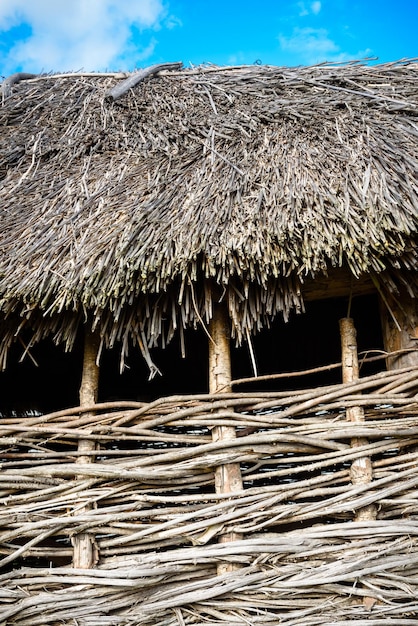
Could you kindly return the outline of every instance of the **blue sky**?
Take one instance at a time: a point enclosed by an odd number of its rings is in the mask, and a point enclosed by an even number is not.
[[[19,71],[27,72],[129,70],[162,62],[181,61],[187,66],[208,63],[227,65],[259,63],[278,65],[304,65],[327,61],[344,61],[374,56],[383,62],[418,56],[418,0],[222,0],[0,0],[0,77]]]

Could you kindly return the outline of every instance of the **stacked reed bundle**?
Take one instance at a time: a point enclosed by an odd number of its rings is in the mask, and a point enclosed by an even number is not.
[[[258,624],[313,625],[327,623],[416,624],[418,583],[417,416],[417,368],[404,368],[333,386],[287,392],[234,392],[160,399],[152,403],[117,403],[78,407],[45,416],[1,420],[2,470],[0,477],[2,593],[1,624],[21,626],[48,623],[89,625],[112,624]],[[74,538],[84,534],[93,536],[100,559],[95,569],[71,569]],[[235,493],[215,493],[215,469],[226,463],[240,463],[244,489]],[[372,458],[373,481],[353,485],[350,471],[357,458]],[[237,438],[213,441],[211,431],[217,427],[235,427]],[[356,512],[374,504],[376,520],[354,521]],[[359,405],[364,412],[365,422],[347,422],[346,412]],[[94,448],[79,450],[78,440],[95,442]],[[216,573],[222,563],[236,566],[220,576]],[[235,533],[236,541],[217,543],[226,533]],[[353,439],[367,443],[352,446]]]

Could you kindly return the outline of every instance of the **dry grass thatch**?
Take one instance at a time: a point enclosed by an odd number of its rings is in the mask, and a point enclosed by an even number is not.
[[[150,345],[186,325],[211,318],[211,289],[217,284],[227,301],[235,333],[239,339],[279,312],[303,307],[301,289],[305,280],[325,273],[332,268],[347,268],[353,278],[383,273],[407,284],[416,293],[418,64],[412,61],[370,66],[360,64],[290,68],[256,66],[229,68],[206,67],[166,71],[143,80],[114,102],[108,92],[122,81],[120,74],[41,76],[4,86],[0,120],[0,309],[8,321],[2,334],[5,347],[25,325],[35,329],[34,341],[49,332],[71,345],[80,319],[88,310],[107,344],[130,339]]]
[[[212,330],[229,326],[225,308],[212,317],[213,300],[224,299],[238,340],[281,312],[302,307],[305,284],[341,270],[351,283],[405,287],[412,297],[417,294],[417,63],[400,62],[375,66],[357,64],[303,68],[248,67],[147,70],[138,76],[98,75],[17,76],[4,81],[0,123],[0,361],[15,337],[32,330],[31,343],[50,334],[72,346],[79,325],[88,319],[79,407],[44,415],[0,419],[0,626],[68,626],[315,625],[410,626],[418,624],[417,365],[358,378],[354,335],[341,329],[343,384],[293,391],[233,392],[209,350],[210,370],[218,393],[161,398],[149,403],[122,402],[88,405],[98,384],[97,347],[121,341],[123,353],[131,340],[144,350],[188,325],[217,321]],[[230,488],[232,468],[239,476],[240,488]],[[389,356],[415,351],[409,344]],[[89,560],[78,558],[86,545]]]
[[[417,368],[406,368],[393,372],[384,372],[350,383],[292,392],[236,393],[164,398],[149,404],[116,404],[86,407],[87,417],[80,416],[80,407],[45,416],[2,420],[0,432],[2,470],[0,474],[0,583],[0,625],[27,626],[50,624],[89,626],[117,625],[172,626],[229,624],[303,626],[355,624],[359,626],[417,625],[418,581]],[[96,569],[71,569],[71,536],[90,532],[96,543],[99,561]],[[231,462],[241,463],[245,489],[233,494],[215,494],[214,468]],[[356,485],[351,468],[365,457],[373,460],[373,481]],[[93,439],[101,447],[90,453],[95,462],[76,464],[78,439]],[[236,426],[238,437],[233,440],[212,441],[210,431],[216,424]],[[362,407],[366,419],[362,424],[346,421],[349,407]],[[378,518],[354,522],[354,514],[373,506]],[[220,576],[215,573],[218,563],[231,563],[236,568]],[[226,532],[239,533],[239,541],[217,543]]]

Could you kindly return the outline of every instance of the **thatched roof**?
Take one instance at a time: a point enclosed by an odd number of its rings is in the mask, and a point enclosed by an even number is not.
[[[166,324],[168,336],[178,327],[210,316],[209,287],[218,284],[228,304],[237,337],[281,311],[287,316],[290,309],[302,306],[301,283],[325,274],[333,268],[345,268],[355,280],[371,275],[405,281],[414,293],[417,264],[416,236],[418,227],[417,160],[418,64],[413,61],[371,66],[356,64],[292,68],[257,66],[229,68],[207,67],[169,71],[148,77],[115,101],[108,94],[124,77],[116,74],[39,76],[6,87],[0,114],[0,306],[9,335],[2,334],[5,346],[20,325],[36,328],[36,339],[51,331],[71,344],[77,324],[88,311],[99,326],[107,343],[140,336],[152,345]]]

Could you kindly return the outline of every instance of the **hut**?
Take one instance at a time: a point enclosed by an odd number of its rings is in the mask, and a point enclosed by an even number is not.
[[[0,114],[0,451],[0,624],[6,626],[65,625],[94,626],[277,625],[412,625],[418,623],[418,405],[418,251],[417,142],[418,63],[406,60],[387,64],[355,63],[292,68],[261,66],[183,68],[180,63],[157,66],[132,73],[17,74],[3,81]]]

